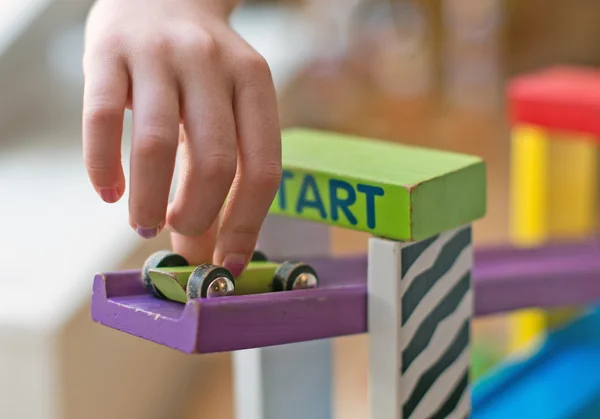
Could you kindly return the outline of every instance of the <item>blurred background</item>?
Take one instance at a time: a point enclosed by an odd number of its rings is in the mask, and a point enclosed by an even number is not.
[[[91,323],[88,308],[94,272],[140,267],[148,253],[170,245],[165,234],[152,241],[140,241],[127,224],[127,199],[110,206],[100,202],[89,183],[80,157],[83,31],[91,0],[0,0],[0,216],[3,222],[0,235],[0,419],[153,419],[232,418],[230,354],[191,357]],[[319,128],[480,155],[488,162],[489,200],[487,217],[475,225],[476,243],[499,243],[508,240],[508,195],[509,132],[504,113],[504,84],[509,77],[554,63],[600,64],[600,3],[594,0],[311,0],[247,1],[232,17],[232,25],[269,61],[279,93],[282,125]],[[335,340],[337,419],[367,418],[367,355],[364,335]],[[474,376],[481,374],[503,356],[507,323],[503,316],[477,319],[474,326]],[[334,251],[339,254],[366,250],[366,235],[335,230]],[[130,128],[126,123],[123,148],[128,148]]]

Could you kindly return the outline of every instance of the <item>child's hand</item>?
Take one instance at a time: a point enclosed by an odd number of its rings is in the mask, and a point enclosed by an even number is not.
[[[131,108],[133,117],[129,207],[131,224],[142,237],[154,237],[166,224],[173,232],[173,247],[193,263],[211,261],[224,264],[235,276],[244,267],[254,250],[259,230],[277,190],[281,176],[281,144],[275,91],[269,69],[264,59],[228,26],[228,16],[235,5],[229,0],[98,0],[89,16],[84,60],[85,88],[83,114],[83,145],[85,161],[91,182],[105,202],[118,202],[125,190],[120,148],[125,107]],[[170,206],[168,200],[179,140],[184,156],[177,195]],[[229,192],[229,198],[219,224],[219,213]]]

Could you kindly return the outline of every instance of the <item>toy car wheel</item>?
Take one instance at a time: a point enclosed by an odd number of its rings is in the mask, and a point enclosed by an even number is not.
[[[255,250],[252,256],[251,261],[254,262],[260,261],[261,262],[267,262],[268,260],[267,256],[262,252],[257,250]]]
[[[142,280],[145,287],[150,290],[156,295],[162,298],[166,298],[153,284],[148,273],[149,269],[154,269],[168,267],[188,266],[189,264],[187,260],[181,255],[165,250],[154,252],[150,257],[148,257],[143,265],[142,274]]]
[[[273,287],[274,291],[286,291],[298,289],[308,289],[317,288],[319,280],[315,270],[310,265],[300,262],[294,262],[286,261],[276,270],[273,283]]]
[[[225,268],[219,266],[208,264],[204,264],[196,267],[190,276],[187,285],[187,293],[188,299],[209,298],[227,296],[233,295],[235,291],[235,281],[233,275]]]

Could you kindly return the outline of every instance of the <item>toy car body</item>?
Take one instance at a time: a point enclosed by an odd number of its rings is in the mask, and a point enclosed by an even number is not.
[[[150,256],[145,262],[142,272],[142,280],[146,288],[151,290],[158,297],[182,303],[198,298],[208,298],[224,296],[254,294],[299,289],[309,289],[318,287],[318,276],[312,267],[302,262],[287,261],[282,263],[270,262],[261,252],[255,251],[252,260],[242,274],[236,278],[224,267],[208,264],[192,266],[180,255],[167,251],[159,251]]]

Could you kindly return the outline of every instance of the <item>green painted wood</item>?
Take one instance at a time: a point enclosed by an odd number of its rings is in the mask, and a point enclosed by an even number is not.
[[[183,266],[181,267],[163,267],[149,271],[149,275],[154,285],[162,292],[164,296],[170,300],[184,303],[187,301],[186,288],[189,277],[197,266]],[[272,262],[257,261],[250,263],[244,272],[239,277],[235,278],[235,295],[244,295],[270,292],[274,291],[272,285],[275,272],[280,264]]]
[[[191,274],[196,267],[197,266],[181,266],[177,267],[163,267],[155,269],[160,271],[169,273],[174,275],[175,278],[184,289],[185,289],[187,285],[188,279]],[[151,278],[152,280],[152,275]]]
[[[176,277],[176,273],[165,272],[161,270],[150,270],[149,275],[155,287],[159,289],[160,291],[167,299],[183,303],[187,302],[187,295],[185,290]]]
[[[235,279],[235,295],[243,295],[265,293],[274,291],[272,285],[276,269],[281,265],[271,262],[251,262],[242,274]]]
[[[402,241],[420,240],[474,221],[484,216],[486,211],[486,164],[477,157],[328,132],[302,129],[291,129],[283,132],[283,176],[278,193],[270,209],[270,213],[310,220],[370,233],[374,235]]]

